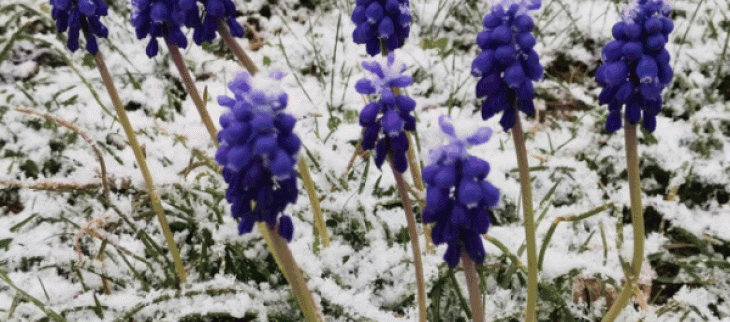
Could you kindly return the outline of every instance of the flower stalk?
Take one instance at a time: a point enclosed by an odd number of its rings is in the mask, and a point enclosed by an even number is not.
[[[534,217],[533,210],[531,184],[524,137],[519,113],[515,113],[515,123],[512,128],[512,132],[516,151],[520,180],[525,231],[526,235],[527,255],[528,289],[525,321],[530,322],[536,322],[536,311],[538,286],[537,269],[537,255]]]
[[[472,322],[484,322],[484,310],[482,304],[482,300],[481,291],[479,285],[479,280],[476,269],[476,263],[465,253],[461,254],[463,268],[465,275],[469,296],[469,300],[472,314]]]
[[[255,75],[259,70],[255,64],[231,34],[229,28],[220,20],[218,26],[218,31],[221,37],[226,45],[231,51],[237,59],[247,70],[251,75]]]
[[[182,79],[186,89],[190,95],[197,109],[202,121],[212,139],[217,148],[219,145],[217,135],[217,130],[206,108],[206,105],[197,89],[188,69],[176,44],[165,38],[166,43],[171,57]]]
[[[179,283],[185,283],[187,276],[179,252],[162,206],[160,198],[157,192],[143,153],[118,94],[104,60],[103,55],[98,51],[94,56],[95,62],[102,78],[104,84],[109,94],[119,119],[134,153],[137,162],[143,175],[148,193],[150,196],[150,202],[160,224],[170,252],[173,260]]]
[[[408,166],[415,188],[420,192],[424,192],[425,187],[421,173],[423,170],[418,161],[416,156],[415,149],[411,135],[411,133],[406,131],[405,133],[408,141],[408,147],[407,154]],[[426,250],[430,253],[436,252],[431,236],[431,229],[428,223],[422,223],[423,230],[426,242]],[[396,95],[401,95],[401,91],[399,87],[393,87],[392,90]],[[421,200],[419,203],[421,211],[425,208],[425,201]],[[383,51],[383,55],[387,56],[388,52],[387,49]]]
[[[274,257],[277,264],[292,288],[296,300],[304,314],[306,321],[311,322],[320,322],[324,321],[322,315],[314,301],[313,297],[305,282],[301,271],[298,266],[286,241],[281,237],[277,231],[277,227],[270,228],[263,221],[258,224],[259,229],[265,240],[270,251]]]
[[[416,226],[415,216],[413,212],[412,204],[408,194],[405,181],[402,174],[395,170],[392,165],[392,160],[391,165],[396,182],[398,190],[405,212],[410,238],[411,245],[414,258],[414,263],[416,272],[417,294],[418,309],[420,322],[425,322],[427,315],[425,282],[424,279],[422,258],[421,253]]]
[[[644,249],[645,233],[643,213],[641,197],[639,169],[637,145],[638,145],[636,125],[628,122],[624,127],[625,133],[625,138],[627,165],[630,195],[631,210],[634,239],[633,250],[633,256],[631,266],[631,275],[627,277],[627,281],[619,295],[618,299],[614,303],[602,320],[602,322],[611,322],[615,320],[618,315],[627,304],[634,293],[636,289],[635,284],[638,281],[644,259]]]

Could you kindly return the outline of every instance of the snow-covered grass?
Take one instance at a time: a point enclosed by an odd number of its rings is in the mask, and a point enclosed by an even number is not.
[[[46,0],[3,0],[0,10],[0,320],[17,321],[235,321],[302,321],[302,317],[284,278],[257,232],[239,237],[223,193],[226,185],[211,164],[214,148],[167,54],[148,60],[129,23],[129,1],[114,1],[106,22],[111,36],[100,44],[147,157],[188,272],[189,282],[180,286],[132,154],[90,56],[65,51],[64,40],[57,36]],[[356,117],[364,102],[352,85],[365,74],[358,65],[366,57],[364,48],[351,43],[353,27],[348,15],[354,4],[347,1],[235,0],[242,16],[266,43],[261,49],[249,52],[260,68],[285,70],[290,112],[299,119],[297,127],[319,193],[332,242],[329,248],[314,247],[313,218],[303,188],[297,205],[290,208],[296,229],[290,247],[328,321],[413,321],[416,315],[415,284],[406,223],[389,169],[378,170],[369,158],[359,158],[347,169],[361,131]],[[730,319],[730,204],[730,65],[730,1],[675,0],[675,29],[668,44],[676,77],[664,94],[665,104],[655,134],[641,133],[639,150],[647,232],[647,262],[655,273],[647,309],[629,306],[619,321],[714,321]],[[538,315],[541,321],[598,321],[605,311],[604,298],[590,303],[573,303],[573,277],[591,277],[619,289],[623,274],[619,257],[630,258],[632,243],[623,134],[608,135],[603,128],[608,109],[597,105],[599,89],[592,79],[602,45],[610,40],[610,30],[625,3],[605,0],[546,0],[536,14],[538,46],[547,77],[536,85],[538,116],[525,121],[538,225],[538,248],[552,229],[541,272]],[[412,0],[414,23],[409,40],[397,53],[417,82],[407,90],[417,102],[419,154],[424,161],[430,148],[441,142],[436,123],[439,115],[449,113],[462,134],[486,125],[496,130],[492,141],[471,151],[492,164],[489,179],[504,195],[494,212],[485,265],[480,268],[487,321],[519,321],[524,313],[526,275],[519,266],[526,262],[514,144],[495,119],[484,122],[479,116],[469,67],[479,48],[473,43],[489,4],[486,0]],[[430,321],[464,321],[468,315],[462,272],[449,270],[441,258],[446,247],[424,254]],[[210,115],[216,120],[224,111],[213,98],[226,93],[226,84],[241,68],[220,42],[202,47],[191,46],[183,52],[200,89],[207,88]],[[105,201],[100,190],[100,165],[91,147],[76,133],[53,122],[14,110],[23,106],[67,120],[92,137],[102,151],[111,183],[111,201]],[[585,219],[567,222],[557,218],[590,213]]]

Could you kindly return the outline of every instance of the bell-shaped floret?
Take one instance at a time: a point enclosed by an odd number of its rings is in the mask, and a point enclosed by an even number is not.
[[[601,56],[604,62],[614,62],[620,59],[622,54],[622,49],[626,43],[622,41],[615,40],[610,42],[603,47]]]
[[[517,88],[522,85],[525,79],[525,74],[521,63],[516,62],[506,68],[504,72],[504,80],[510,88]]]
[[[456,183],[457,176],[456,171],[453,165],[444,165],[436,174],[434,178],[434,184],[439,187],[444,188],[449,188],[453,187]]]
[[[459,202],[470,209],[476,207],[478,203],[482,198],[482,191],[479,183],[475,181],[471,180],[462,180],[459,185],[458,192],[458,198]]]
[[[645,55],[640,59],[637,65],[636,70],[636,74],[639,79],[641,83],[646,83],[653,82],[656,77],[657,79],[658,73],[658,67],[656,62],[651,56]]]
[[[480,77],[487,74],[491,72],[495,60],[494,55],[494,51],[488,49],[483,51],[476,57],[472,63],[471,74],[476,77]]]
[[[492,31],[492,36],[493,38],[498,44],[505,45],[509,44],[512,40],[512,32],[508,26],[504,25],[501,25],[497,27]]]
[[[484,248],[483,243],[480,237],[477,233],[469,231],[464,237],[464,247],[466,252],[471,258],[475,263],[480,264],[484,261],[486,254]]]
[[[516,60],[517,51],[515,49],[513,45],[509,44],[507,45],[503,45],[498,47],[495,51],[495,59],[501,63],[505,65],[509,65]]]
[[[514,24],[520,32],[531,32],[534,28],[535,25],[533,20],[530,16],[526,15],[520,15],[516,17],[515,16]]]
[[[469,223],[468,210],[465,206],[460,204],[456,204],[452,209],[449,219],[450,224],[454,226],[462,228],[466,228]]]
[[[284,215],[279,218],[279,223],[278,232],[280,236],[289,242],[292,240],[294,228],[293,225],[291,218],[288,216]]]
[[[267,134],[263,134],[258,136],[255,140],[252,147],[252,152],[257,155],[264,155],[268,154],[272,152],[276,149],[277,145],[277,141],[276,134],[272,133]]]
[[[461,247],[459,241],[455,242],[449,243],[446,251],[443,258],[445,262],[449,265],[450,268],[456,268],[460,261],[461,251]]]
[[[379,103],[375,102],[370,102],[363,108],[360,114],[359,119],[359,124],[364,127],[369,125],[375,122],[378,115],[380,111],[380,107]]]
[[[626,42],[621,49],[621,54],[622,52],[623,57],[629,60],[634,60],[642,57],[643,53],[643,46],[641,42],[637,41],[632,41],[630,42]]]
[[[476,179],[478,180],[482,180],[488,175],[490,168],[489,163],[482,159],[474,156],[469,156],[462,162],[462,172],[464,180],[472,180]]]
[[[646,40],[646,47],[651,50],[660,50],[665,47],[666,42],[666,38],[661,34],[653,34],[655,35],[648,36]]]
[[[495,186],[490,183],[486,181],[481,181],[482,196],[482,200],[489,209],[497,205],[499,201],[499,190]]]
[[[635,95],[627,101],[626,106],[626,120],[633,124],[637,123],[641,118],[641,100]]]
[[[533,48],[536,44],[536,40],[532,33],[528,32],[523,32],[518,34],[517,39],[517,44],[523,49],[529,49]]]

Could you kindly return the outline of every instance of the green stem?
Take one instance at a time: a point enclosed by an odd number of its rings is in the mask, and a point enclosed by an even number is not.
[[[515,123],[512,129],[517,158],[520,177],[521,190],[523,206],[524,221],[526,236],[528,271],[528,289],[525,322],[536,322],[536,313],[538,284],[537,275],[537,258],[534,216],[533,210],[531,184],[526,150],[519,112],[515,110]]]
[[[206,105],[198,91],[187,67],[177,46],[166,38],[165,39],[171,57],[183,81],[184,86],[191,97],[201,118],[201,120],[205,126],[212,140],[217,148],[219,145],[217,134],[217,130],[206,108]]]
[[[311,204],[318,237],[323,247],[329,247],[329,239],[326,227],[315,186],[310,174],[305,158],[301,157],[298,163],[298,168],[303,181]]]
[[[417,297],[419,316],[419,322],[426,322],[427,313],[426,304],[426,297],[425,284],[423,272],[423,267],[421,253],[416,226],[415,217],[404,179],[403,180],[403,175],[394,169],[390,164],[395,178],[398,190],[406,216],[414,260],[415,269],[416,271],[417,293]]]
[[[156,214],[172,256],[177,274],[180,283],[186,283],[186,272],[176,245],[165,214],[161,204],[160,198],[157,192],[143,153],[126,113],[105,63],[103,56],[100,51],[94,57],[96,65],[101,75],[104,84],[109,94],[119,119],[134,153],[137,162],[143,175],[148,193],[150,196],[150,202],[154,211]]]
[[[629,182],[631,209],[632,220],[634,236],[634,244],[633,257],[631,265],[632,275],[628,278],[627,282],[616,301],[603,318],[601,322],[610,322],[614,321],[621,311],[628,303],[631,297],[634,293],[634,285],[639,278],[644,258],[644,238],[645,231],[641,197],[638,159],[636,125],[625,121],[625,139],[627,163],[627,169]]]
[[[477,274],[475,262],[465,253],[461,253],[461,258],[466,280],[466,283],[468,290],[473,322],[484,322],[485,315],[484,314],[484,310],[482,305],[481,292],[479,286],[479,280]]]
[[[320,322],[324,321],[321,313],[315,303],[312,295],[305,282],[301,271],[295,260],[287,243],[277,232],[276,228],[270,229],[266,223],[260,222],[258,225],[260,231],[264,237],[268,247],[275,259],[280,269],[289,283],[292,287],[296,300],[304,314],[306,321],[311,322]]]
[[[329,239],[322,213],[318,196],[316,191],[316,187],[311,177],[306,161],[303,157],[299,159],[298,165],[299,173],[305,186],[312,208],[315,224],[315,228],[320,242],[323,247],[329,246]],[[218,31],[225,44],[238,60],[247,70],[252,76],[259,72],[258,68],[238,43],[232,36],[227,26],[223,23],[219,21]]]

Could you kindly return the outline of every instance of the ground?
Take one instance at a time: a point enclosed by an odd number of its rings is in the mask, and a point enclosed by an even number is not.
[[[303,316],[258,231],[240,237],[223,194],[226,186],[211,159],[216,151],[164,46],[153,60],[145,55],[146,41],[137,40],[129,23],[130,1],[113,1],[104,22],[110,30],[109,40],[100,40],[100,46],[145,152],[189,275],[189,282],[178,286],[164,239],[149,203],[142,178],[90,54],[66,51],[64,39],[56,35],[47,0],[6,0],[0,6],[0,312],[0,319],[11,321],[301,321]],[[300,181],[300,201],[286,211],[293,214],[295,233],[290,247],[328,321],[414,321],[416,315],[415,280],[406,223],[390,169],[377,169],[368,155],[348,166],[360,135],[357,114],[364,104],[353,83],[367,74],[358,64],[367,58],[364,47],[352,43],[351,1],[235,0],[248,34],[240,42],[262,70],[284,70],[284,87],[290,97],[288,111],[298,118],[296,129],[306,147],[300,155],[310,164],[332,242],[328,248],[316,244],[310,205]],[[535,14],[537,47],[547,74],[536,86],[537,115],[524,119],[538,225],[537,242],[543,254],[538,309],[540,321],[598,321],[606,309],[603,298],[574,302],[574,277],[620,288],[622,273],[620,258],[631,258],[633,240],[622,130],[610,135],[603,129],[608,109],[596,102],[600,89],[593,79],[602,46],[611,40],[610,30],[626,3],[614,1],[546,0]],[[730,36],[730,2],[711,0],[673,0],[675,28],[667,44],[676,78],[663,94],[665,102],[655,133],[639,132],[640,168],[646,223],[647,306],[628,306],[619,321],[730,321],[730,263],[730,163],[730,73],[728,43]],[[496,131],[490,142],[469,151],[492,163],[488,180],[502,192],[485,245],[488,255],[480,270],[487,321],[520,321],[524,313],[526,274],[519,268],[526,260],[516,159],[511,135],[501,130],[497,118],[481,121],[470,67],[479,50],[474,40],[491,2],[466,0],[411,1],[414,22],[409,39],[396,55],[416,81],[406,92],[417,101],[419,159],[428,163],[428,150],[442,143],[437,124],[439,115],[449,114],[462,135],[487,125]],[[443,263],[444,246],[423,254],[431,321],[465,321],[468,317],[463,273]],[[227,93],[226,82],[243,70],[218,39],[212,44],[186,47],[183,54],[214,120],[227,111],[214,98]],[[102,196],[100,162],[84,135],[89,137],[103,157],[110,183],[110,200]],[[75,131],[17,108],[49,114],[73,124]],[[558,219],[587,214],[576,221]]]

